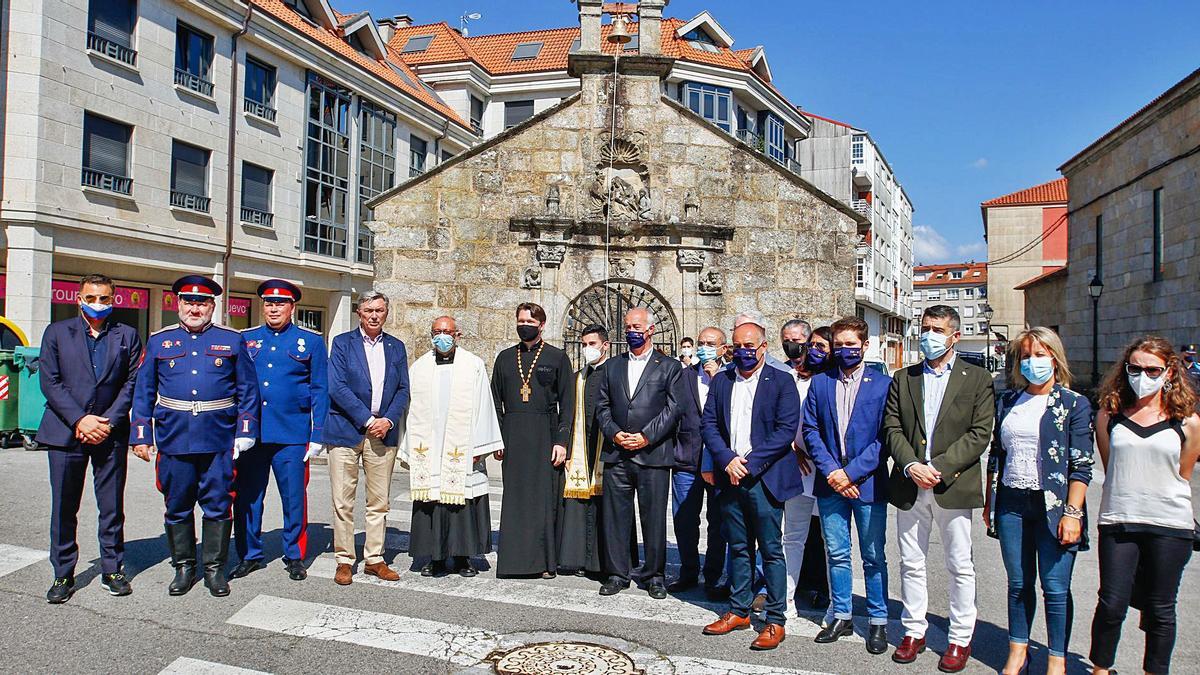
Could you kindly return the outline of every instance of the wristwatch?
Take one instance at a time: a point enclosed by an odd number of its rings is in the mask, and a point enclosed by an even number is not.
[[[1072,505],[1068,504],[1064,506],[1064,516],[1081,520],[1085,513],[1080,509]]]

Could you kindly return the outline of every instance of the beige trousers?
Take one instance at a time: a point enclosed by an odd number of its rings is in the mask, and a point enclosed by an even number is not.
[[[398,448],[385,446],[381,439],[367,437],[355,447],[336,446],[330,449],[328,459],[334,517],[334,546],[336,563],[354,564],[356,560],[354,533],[354,513],[360,465],[366,482],[365,537],[363,556],[366,564],[382,563],[392,474]]]

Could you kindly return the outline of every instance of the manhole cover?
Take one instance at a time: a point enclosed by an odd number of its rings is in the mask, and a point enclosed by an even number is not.
[[[642,675],[643,671],[637,667],[631,658],[618,650],[602,645],[583,642],[548,642],[525,645],[505,652],[495,653],[489,657],[498,675]]]

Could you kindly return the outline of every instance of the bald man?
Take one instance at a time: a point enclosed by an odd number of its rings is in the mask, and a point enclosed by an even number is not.
[[[604,567],[607,578],[600,590],[601,595],[613,595],[629,587],[631,578],[646,588],[651,598],[665,599],[666,509],[672,469],[676,456],[676,436],[687,396],[681,384],[681,363],[654,349],[653,338],[656,329],[653,318],[645,308],[632,308],[624,317],[625,339],[630,351],[612,360],[604,369],[597,404],[597,420],[606,442],[602,451],[604,496],[603,503]],[[645,556],[639,569],[631,570],[630,538],[633,530],[635,496],[640,514]]]

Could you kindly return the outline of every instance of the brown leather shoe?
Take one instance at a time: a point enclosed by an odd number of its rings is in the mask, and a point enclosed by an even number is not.
[[[785,633],[784,626],[776,624],[767,624],[750,646],[751,650],[768,650],[775,649],[785,638]]]
[[[724,635],[736,630],[746,629],[751,627],[751,621],[749,617],[740,617],[731,612],[726,612],[720,619],[706,626],[703,630],[703,634],[708,635]]]
[[[386,581],[398,581],[400,577],[395,571],[388,567],[386,563],[381,561],[377,563],[365,565],[364,572],[369,575],[375,576],[380,579]]]
[[[338,563],[334,577],[334,581],[336,584],[344,586],[352,584],[352,575],[353,577],[352,565],[348,564]]]
[[[947,673],[956,673],[962,671],[965,667],[970,657],[971,651],[970,644],[964,647],[951,643],[948,648],[939,661],[938,667],[940,671]]]
[[[914,662],[919,654],[925,651],[926,647],[926,642],[924,638],[915,638],[911,636],[905,636],[900,644],[893,653],[892,660],[897,663],[906,664]]]

